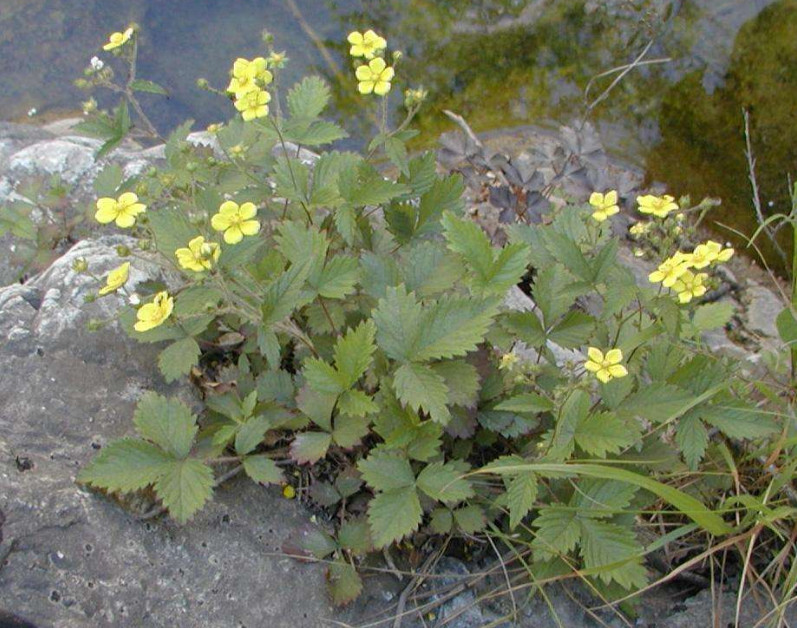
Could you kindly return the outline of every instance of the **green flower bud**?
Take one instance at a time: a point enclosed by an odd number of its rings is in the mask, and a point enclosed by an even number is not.
[[[194,162],[188,162],[186,165],[186,170],[191,173],[195,172],[198,168],[198,164]]]
[[[197,78],[196,83],[197,87],[201,89],[206,89],[209,87],[209,83],[207,79],[203,78]]]
[[[75,260],[72,265],[72,270],[77,273],[85,273],[88,269],[88,263],[86,259],[81,257]]]
[[[94,293],[90,293],[83,296],[84,303],[88,304],[92,303],[97,300],[96,299],[97,297]]]
[[[126,257],[130,255],[131,253],[130,248],[125,245],[118,245],[115,250],[116,250],[117,255],[120,257]]]

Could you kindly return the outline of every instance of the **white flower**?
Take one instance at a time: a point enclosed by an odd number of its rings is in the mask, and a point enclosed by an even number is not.
[[[38,113],[36,108],[35,107],[28,110],[27,115],[28,117],[32,117],[36,115]]]
[[[95,56],[91,58],[90,64],[92,68],[96,71],[100,70],[104,67],[104,63],[99,57]]]
[[[131,293],[128,298],[128,300],[130,304],[135,306],[140,304],[140,296],[136,293]]]

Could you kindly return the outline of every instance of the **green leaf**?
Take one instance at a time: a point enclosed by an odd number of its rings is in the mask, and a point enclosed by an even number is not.
[[[348,137],[348,133],[341,127],[334,122],[323,120],[317,120],[312,122],[303,121],[298,123],[289,122],[285,125],[284,134],[284,138],[287,140],[303,146],[321,146]]]
[[[486,525],[486,518],[483,510],[479,505],[471,504],[453,511],[453,517],[460,531],[466,534],[472,535],[484,529]]]
[[[580,535],[580,530],[576,511],[559,507],[546,507],[541,509],[533,524],[537,528],[532,545],[536,557],[546,560],[551,557],[560,554],[569,554],[575,547]]]
[[[192,226],[185,212],[181,209],[173,207],[163,207],[155,211],[147,212],[149,224],[154,234],[158,251],[173,261],[176,249],[187,247],[189,241],[197,235],[196,227]]]
[[[201,351],[197,342],[191,337],[186,337],[171,344],[159,354],[158,361],[158,366],[166,381],[171,382],[190,372],[193,366],[197,365]]]
[[[264,455],[247,456],[243,462],[244,469],[248,476],[256,482],[264,484],[278,484],[285,480],[282,472],[273,460]]]
[[[370,414],[377,412],[379,408],[375,401],[364,392],[359,390],[348,390],[341,395],[338,402],[338,408],[341,414],[356,417],[364,417]]]
[[[303,432],[296,436],[291,446],[291,456],[298,464],[308,463],[312,464],[325,456],[331,443],[331,435],[325,432]]]
[[[398,360],[409,360],[414,352],[421,323],[422,310],[413,293],[408,293],[403,285],[396,287],[387,287],[385,296],[379,300],[377,307],[372,314],[373,319],[377,326],[377,341],[381,349],[391,358]]]
[[[135,91],[143,92],[162,95],[168,95],[168,91],[164,88],[153,81],[142,79],[136,79],[130,83],[129,87]]]
[[[427,465],[417,477],[417,487],[433,499],[449,504],[453,504],[473,496],[474,492],[469,480],[462,477],[467,471],[467,466],[461,465],[453,461],[445,464],[437,462]]]
[[[271,425],[269,419],[265,416],[259,416],[250,419],[243,424],[237,434],[235,441],[235,447],[237,455],[246,455],[253,451],[262,441],[266,432]]]
[[[625,399],[616,410],[617,414],[622,418],[633,418],[640,417],[646,420],[661,423],[667,421],[688,409],[694,400],[693,395],[687,391],[672,385],[660,383],[654,383],[643,388]]]
[[[555,263],[538,272],[532,290],[532,297],[542,313],[546,327],[550,327],[557,319],[568,311],[576,302],[577,297],[588,292],[588,285],[576,281],[565,268]]]
[[[374,341],[376,333],[376,328],[373,322],[369,320],[360,324],[357,328],[348,330],[344,336],[337,341],[334,351],[335,365],[346,388],[351,387],[363,376],[373,360],[373,355],[376,349]]]
[[[443,535],[447,534],[451,531],[453,524],[453,514],[451,510],[447,508],[436,508],[432,513],[429,525],[431,530],[436,534]]]
[[[733,306],[727,302],[716,302],[698,306],[694,314],[692,322],[696,329],[702,332],[723,327],[731,320],[734,312]]]
[[[495,406],[495,410],[510,412],[518,412],[539,413],[553,410],[554,405],[552,401],[536,393],[524,393],[512,397],[501,402]]]
[[[347,387],[343,378],[339,372],[331,365],[319,358],[310,358],[305,362],[303,374],[310,387],[317,392],[337,395],[344,391]]]
[[[626,589],[639,588],[646,584],[646,572],[641,563],[643,552],[634,539],[632,530],[610,522],[586,518],[580,520],[581,552],[585,567],[607,584],[614,580]]]
[[[355,258],[343,256],[336,256],[329,261],[322,271],[316,287],[321,297],[333,299],[341,299],[354,292],[360,279],[359,261]]]
[[[405,405],[416,411],[422,409],[429,414],[434,421],[444,424],[449,420],[450,414],[446,406],[448,398],[448,390],[443,377],[427,366],[415,363],[405,363],[397,369],[394,375],[394,389],[399,400]]]
[[[97,175],[94,181],[94,189],[98,196],[103,197],[116,197],[117,191],[123,180],[123,169],[117,164],[106,164],[103,168]]]
[[[421,196],[418,211],[418,215],[415,236],[439,232],[443,214],[448,211],[455,215],[462,215],[464,207],[463,195],[465,189],[462,177],[458,173],[442,178],[436,178],[430,188]]]
[[[402,254],[399,263],[401,277],[408,291],[412,291],[420,298],[427,298],[441,293],[450,291],[451,287],[457,283],[464,273],[463,267],[459,259],[439,243],[430,241],[420,241],[402,249]],[[396,285],[401,283],[396,272],[397,279],[386,285]]]
[[[192,316],[200,314],[207,314],[215,310],[223,297],[222,293],[217,288],[204,285],[191,285],[177,294],[175,298],[174,310],[174,314],[179,317],[183,317]]]
[[[373,205],[381,205],[393,199],[410,191],[409,187],[386,179],[371,165],[363,161],[357,167],[341,172],[339,180],[339,187],[341,195],[351,206],[358,207]]]
[[[675,436],[675,440],[689,468],[694,471],[697,470],[699,463],[703,456],[708,445],[709,438],[708,433],[703,423],[696,412],[690,412],[679,420]]]
[[[535,312],[527,311],[529,312],[512,312],[505,316],[502,321],[502,325],[506,330],[531,347],[540,348],[546,343],[547,336],[540,320]]]
[[[381,548],[401,539],[416,530],[421,523],[422,515],[421,505],[415,487],[410,486],[402,488],[379,493],[369,502],[368,515],[375,547]]]
[[[474,407],[478,399],[480,380],[479,374],[475,366],[463,360],[450,360],[436,363],[431,366],[432,370],[443,378],[448,391],[448,403],[455,406]]]
[[[137,439],[124,438],[106,445],[101,451],[78,475],[77,481],[113,492],[129,492],[142,489],[156,482],[168,467],[173,458],[153,444]]]
[[[607,453],[616,454],[635,443],[639,435],[622,420],[613,413],[603,412],[605,413],[591,413],[577,424],[574,437],[577,445],[585,452],[604,459]]]
[[[477,348],[478,344],[482,342],[498,310],[500,302],[497,298],[484,299],[463,298],[452,296],[443,296],[424,312],[416,349],[411,354],[411,359],[418,361],[433,360],[463,356]]]
[[[330,98],[330,92],[328,84],[318,76],[308,76],[292,87],[287,96],[288,109],[292,118],[312,119],[318,117],[326,106]]]
[[[327,576],[327,582],[328,588],[332,601],[335,606],[342,606],[351,602],[359,596],[363,588],[362,580],[353,565],[343,560],[333,561],[329,566]]]
[[[385,141],[384,146],[386,155],[402,174],[408,175],[409,173],[408,155],[406,145],[399,139],[395,137],[388,137]]]
[[[199,460],[191,458],[182,460],[172,461],[164,472],[154,485],[155,491],[172,517],[181,523],[185,523],[210,499],[213,489],[213,472],[209,467]]]
[[[151,441],[177,458],[185,458],[189,453],[198,429],[196,418],[187,406],[175,399],[169,399],[152,392],[146,392],[139,401],[135,410],[133,420],[137,430],[142,437]]]
[[[335,420],[335,426],[332,435],[334,440],[337,444],[345,449],[350,449],[358,445],[369,432],[370,420],[364,416],[358,416],[346,415],[340,414]]]
[[[356,555],[364,556],[373,549],[373,544],[370,535],[370,531],[367,521],[362,517],[357,519],[348,519],[341,524],[338,536],[338,540],[341,546]]]
[[[580,517],[607,518],[623,512],[628,508],[638,488],[631,484],[606,479],[594,478],[584,478],[577,483],[576,491],[570,501],[570,506],[578,512]]]
[[[781,340],[785,343],[790,345],[794,348],[797,347],[797,320],[790,307],[785,307],[779,314],[776,319],[776,324]]]
[[[357,467],[366,483],[372,488],[378,491],[388,491],[415,486],[415,476],[408,460],[399,453],[381,449],[372,452],[369,457],[358,462]]]
[[[595,322],[593,318],[585,313],[577,310],[572,310],[566,314],[562,320],[557,323],[548,335],[548,339],[561,346],[567,348],[577,348],[586,344],[592,335],[595,326]]]
[[[509,509],[510,517],[509,525],[512,530],[520,523],[531,510],[536,500],[538,492],[538,486],[536,474],[531,473],[523,473],[509,479],[506,494],[507,505]]]
[[[311,264],[305,263],[298,265],[293,265],[266,289],[261,308],[263,313],[265,325],[269,325],[282,321],[295,310],[308,302],[307,296],[302,292],[302,288],[308,276]]]
[[[704,406],[696,410],[703,420],[716,427],[729,437],[739,439],[756,439],[765,437],[779,430],[777,422],[764,411],[760,411],[747,405],[743,402],[731,401],[725,403],[709,406]]]

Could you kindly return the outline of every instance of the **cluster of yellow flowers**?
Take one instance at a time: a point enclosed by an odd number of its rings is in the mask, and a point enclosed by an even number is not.
[[[233,245],[239,242],[246,236],[256,235],[260,229],[260,223],[256,219],[257,209],[254,203],[246,202],[240,205],[232,201],[226,201],[219,206],[219,211],[211,217],[211,227],[218,232],[222,232],[225,243]],[[140,203],[137,194],[126,192],[117,198],[103,197],[97,201],[95,219],[102,224],[114,222],[121,228],[130,228],[134,226],[137,216],[146,211],[146,205]],[[201,272],[211,270],[221,256],[221,247],[219,243],[208,241],[200,234],[188,242],[187,246],[176,250],[175,256],[180,267],[188,271]],[[155,296],[152,302],[141,306],[137,312],[137,321],[134,326],[136,331],[144,332],[163,324],[171,315],[175,300],[164,290]],[[129,279],[130,263],[126,262],[107,274],[106,283],[99,291],[100,296],[114,293],[125,285]]]
[[[654,272],[650,273],[649,278],[650,283],[660,283],[667,288],[671,288],[677,293],[679,300],[682,304],[688,303],[694,298],[703,296],[707,289],[705,283],[708,277],[708,273],[693,273],[692,269],[699,270],[715,264],[726,262],[734,255],[734,248],[724,248],[720,243],[710,240],[695,247],[692,253],[684,253],[679,251],[662,262]]]
[[[235,108],[241,113],[244,120],[248,121],[267,116],[269,111],[268,104],[271,100],[271,94],[264,88],[273,81],[273,74],[269,71],[267,60],[261,56],[251,60],[239,58],[233,63],[232,76],[226,91],[233,95],[235,99]]]
[[[369,94],[373,93],[380,96],[384,96],[391,90],[391,82],[395,74],[394,68],[387,65],[383,56],[387,43],[385,39],[369,29],[364,34],[357,31],[351,32],[346,39],[351,44],[350,55],[356,58],[363,58],[366,62],[356,68],[355,73],[358,83],[358,91],[362,94]]]

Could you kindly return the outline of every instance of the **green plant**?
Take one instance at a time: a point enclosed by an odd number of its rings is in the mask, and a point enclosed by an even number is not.
[[[653,511],[677,527],[669,538],[689,533],[724,535],[736,529],[706,503],[729,476],[717,467],[717,452],[724,442],[765,439],[781,426],[755,404],[760,395],[738,374],[740,366],[705,349],[701,333],[726,325],[733,311],[724,304],[679,301],[662,285],[639,286],[617,259],[619,241],[587,204],[554,205],[539,224],[508,226],[508,244],[497,248],[478,225],[464,216],[461,178],[437,174],[434,154],[409,155],[406,148],[416,99],[403,124],[391,131],[385,117],[365,156],[331,150],[303,160],[301,147],[319,148],[346,136],[342,128],[320,117],[329,99],[329,87],[315,76],[302,79],[281,101],[277,63],[238,60],[230,89],[248,121],[237,119],[213,129],[224,159],[188,142],[189,123],[168,137],[165,165],[137,179],[122,182],[119,170],[105,170],[98,217],[133,229],[140,247],[124,256],[152,255],[173,273],[173,283],[138,286],[144,305],[124,307],[120,327],[139,341],[163,345],[157,364],[168,382],[191,374],[203,384],[205,406],[200,418],[179,402],[148,393],[139,403],[134,419],[138,436],[111,443],[80,474],[80,482],[114,493],[150,488],[174,518],[185,523],[212,497],[215,467],[243,470],[255,483],[286,484],[283,467],[301,467],[314,485],[303,492],[341,523],[333,535],[319,529],[300,543],[299,551],[331,561],[329,583],[336,603],[351,601],[362,588],[356,568],[360,557],[418,532],[509,535],[530,547],[530,566],[539,578],[576,569],[600,594],[616,598],[647,585],[643,556],[653,550],[636,539],[636,516]],[[525,280],[535,308],[524,311],[508,309],[504,295]],[[127,270],[120,267],[103,291],[126,290]],[[376,166],[388,160],[398,174],[388,178]],[[391,75],[380,74],[378,91],[389,93]],[[710,429],[722,436],[712,445]]]

